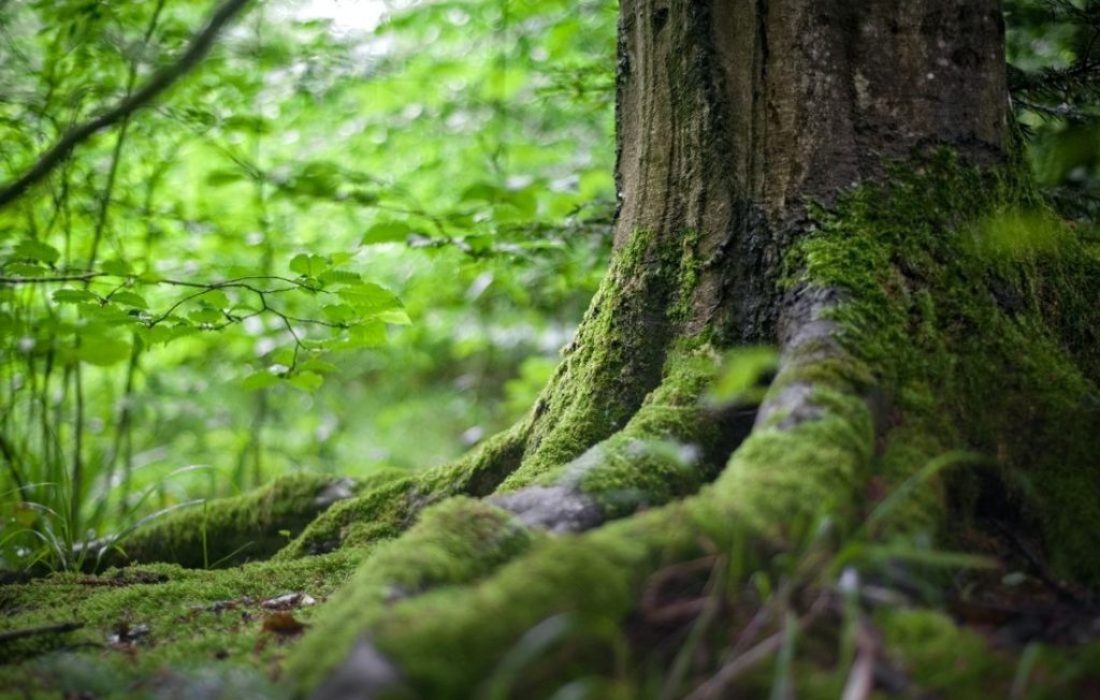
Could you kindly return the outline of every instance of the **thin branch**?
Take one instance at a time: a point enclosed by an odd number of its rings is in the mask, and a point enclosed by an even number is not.
[[[187,48],[176,62],[155,72],[146,84],[105,112],[68,130],[56,144],[40,157],[26,173],[0,188],[0,208],[16,199],[32,186],[41,180],[69,156],[75,147],[96,133],[124,119],[152,101],[195,67],[210,50],[219,32],[248,4],[249,0],[227,0],[215,10],[207,24],[191,41]]]
[[[100,273],[93,272],[89,273],[81,273],[67,274],[45,277],[12,277],[0,276],[0,285],[14,285],[33,284],[56,283],[78,281],[87,281],[102,276],[111,276],[104,273]]]

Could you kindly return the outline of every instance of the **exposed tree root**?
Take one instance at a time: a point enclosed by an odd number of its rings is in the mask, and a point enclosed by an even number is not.
[[[333,504],[351,497],[361,486],[350,479],[304,475],[295,475],[277,479],[267,486],[244,495],[194,506],[165,516],[127,535],[111,537],[85,545],[82,559],[86,569],[93,570],[134,563],[171,562],[188,568],[201,568],[233,566],[247,561],[267,558],[286,544],[289,533],[298,533]]]
[[[734,454],[719,480],[698,495],[666,507],[606,525],[579,537],[543,539],[491,576],[467,588],[438,590],[383,608],[362,597],[381,586],[349,586],[341,599],[330,607],[290,668],[304,679],[304,687],[319,687],[318,697],[361,696],[356,688],[376,688],[406,682],[419,694],[432,697],[466,697],[493,674],[496,664],[524,633],[555,614],[575,614],[588,625],[618,627],[640,598],[647,579],[665,564],[715,551],[728,551],[747,536],[780,541],[824,514],[853,515],[852,503],[870,464],[874,443],[871,412],[849,378],[834,373],[831,381],[821,376],[808,388],[800,377],[809,369],[836,365],[841,349],[827,338],[834,328],[822,318],[826,305],[799,302],[796,312],[805,317],[788,341],[785,363],[763,408],[758,428]],[[638,475],[628,483],[638,489],[647,484],[647,470],[664,467],[661,483],[670,482],[669,462],[652,462],[646,451],[638,451],[630,461]],[[343,649],[350,635],[357,639],[345,659],[322,658],[339,662],[334,671],[318,661],[321,645],[329,645],[337,631]],[[594,459],[593,469],[612,469],[621,479],[628,475],[629,448],[620,459]],[[626,435],[611,444],[630,446],[635,438]],[[538,525],[560,531],[559,523],[540,521]],[[448,658],[462,658],[461,664],[446,663]],[[508,505],[507,496],[496,501]]]

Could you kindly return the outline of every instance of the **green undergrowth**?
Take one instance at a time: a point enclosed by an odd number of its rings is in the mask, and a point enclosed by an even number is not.
[[[792,283],[838,288],[848,299],[835,315],[845,330],[845,348],[871,368],[878,385],[892,389],[893,423],[906,433],[903,446],[935,435],[936,442],[907,460],[895,449],[884,462],[888,484],[903,481],[930,455],[950,449],[973,450],[995,462],[1013,508],[1039,529],[1050,560],[1059,573],[1093,583],[1100,581],[1100,561],[1091,534],[1100,531],[1100,502],[1096,488],[1100,449],[1100,394],[1090,377],[1097,373],[1096,348],[1085,341],[1100,326],[1095,299],[1085,300],[1100,278],[1098,251],[1053,217],[1023,183],[997,174],[963,166],[946,152],[894,170],[886,185],[865,185],[843,196],[832,211],[816,211],[817,230],[801,244],[792,260]],[[974,482],[956,474],[951,490],[965,498],[978,498]],[[1021,220],[1042,231],[1029,237],[1017,226]]]
[[[97,576],[62,572],[30,583],[0,587],[0,633],[70,622],[83,626],[72,632],[43,634],[16,641],[0,642],[0,695],[13,692],[16,697],[52,697],[92,693],[95,697],[194,696],[202,686],[219,691],[218,697],[277,697],[284,694],[278,681],[278,668],[302,629],[280,628],[266,620],[274,613],[260,604],[287,593],[304,593],[321,602],[348,579],[359,562],[363,551],[351,550],[290,562],[259,562],[228,569],[196,570],[163,563],[110,569]],[[289,613],[294,622],[309,626],[321,605],[298,607]]]

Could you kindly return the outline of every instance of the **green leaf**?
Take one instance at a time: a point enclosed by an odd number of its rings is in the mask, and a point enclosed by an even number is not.
[[[213,186],[220,186],[239,182],[246,179],[245,174],[241,171],[237,169],[218,169],[209,173],[206,178],[206,184]]]
[[[131,344],[125,341],[105,336],[91,335],[84,335],[81,339],[81,345],[76,351],[76,357],[86,363],[98,366],[108,366],[116,364],[129,358],[131,351]]]
[[[310,393],[315,391],[322,386],[324,380],[322,376],[313,372],[299,372],[288,377],[288,381],[297,388]]]
[[[358,325],[351,328],[348,333],[348,339],[344,345],[346,348],[369,348],[383,346],[386,342],[386,333],[385,324],[379,320]]]
[[[404,242],[411,231],[410,226],[404,222],[392,221],[383,221],[375,224],[368,229],[362,241],[363,245],[368,245],[392,242]]]
[[[45,243],[34,239],[24,238],[17,245],[14,250],[13,257],[42,262],[48,265],[52,265],[58,261],[60,257],[60,251]]]
[[[101,305],[98,301],[94,303],[79,302],[77,308],[81,317],[90,321],[101,324],[114,326],[135,324],[139,322],[138,318],[119,307],[112,305]]]
[[[397,296],[388,290],[376,284],[368,282],[340,289],[337,294],[355,308],[361,316],[376,316],[386,311],[404,308]]]
[[[322,308],[323,314],[331,321],[335,323],[348,323],[359,319],[359,315],[355,308],[347,304],[336,304],[334,305],[327,305]]]
[[[110,296],[110,301],[115,302],[142,309],[149,309],[148,302],[139,294],[132,292],[123,290],[115,293]]]
[[[731,351],[725,359],[723,369],[711,391],[712,398],[719,401],[741,401],[750,403],[760,400],[765,389],[766,381],[777,368],[778,354],[774,348],[763,346],[737,348]]]
[[[231,306],[231,302],[226,293],[220,289],[214,289],[200,296],[199,301],[203,304],[215,309],[227,309]]]
[[[337,371],[339,367],[329,362],[318,359],[311,359],[303,362],[298,365],[298,369],[303,372],[311,372],[319,374],[324,374]]]
[[[345,270],[326,270],[317,277],[326,286],[334,284],[360,284],[362,281],[361,276],[357,273]]]
[[[290,186],[295,193],[320,198],[331,198],[335,196],[339,189],[342,179],[340,166],[330,161],[315,161],[305,165],[293,178]]]
[[[229,131],[237,131],[255,134],[265,134],[271,132],[271,126],[269,121],[260,115],[237,114],[229,117],[222,122],[222,129]]]
[[[377,317],[383,322],[396,325],[410,325],[412,322],[406,311],[403,309],[393,309],[381,312]]]
[[[475,201],[493,202],[507,196],[507,191],[494,183],[482,181],[469,186],[461,194],[460,200],[464,202]]]
[[[61,303],[95,302],[99,300],[98,296],[88,290],[64,288],[53,291],[52,298],[54,302]]]
[[[159,324],[151,328],[143,329],[139,331],[146,342],[150,346],[162,343],[166,344],[179,338],[197,333],[198,329],[184,321],[171,325]]]
[[[112,275],[123,276],[127,276],[131,274],[132,270],[131,266],[125,261],[118,259],[114,259],[103,262],[101,266],[102,272]]]
[[[328,262],[323,257],[318,255],[298,254],[291,261],[289,267],[291,271],[303,276],[312,277],[316,277],[322,273],[328,266]]]
[[[252,391],[269,387],[276,384],[281,380],[278,376],[266,370],[253,373],[244,378],[241,383],[243,389]]]
[[[203,308],[192,311],[188,314],[188,318],[197,323],[204,324],[210,324],[220,322],[224,317],[221,311],[210,308]]]
[[[272,363],[288,367],[294,365],[295,356],[295,352],[293,348],[289,347],[283,347],[273,351],[269,357],[269,359]]]
[[[5,270],[8,274],[19,277],[39,277],[49,273],[47,269],[36,264],[21,262],[14,262],[6,265]]]
[[[347,194],[349,198],[359,204],[365,206],[370,206],[379,202],[381,198],[377,192],[367,190],[357,189]]]

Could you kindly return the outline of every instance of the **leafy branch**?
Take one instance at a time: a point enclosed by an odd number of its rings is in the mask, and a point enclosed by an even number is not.
[[[71,128],[22,175],[0,188],[0,207],[9,204],[46,176],[69,156],[77,146],[95,134],[125,119],[155,99],[194,68],[210,50],[217,36],[226,25],[248,4],[250,0],[228,0],[216,9],[206,25],[191,41],[187,48],[175,62],[159,70],[141,87],[98,116]]]

